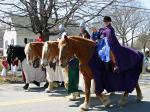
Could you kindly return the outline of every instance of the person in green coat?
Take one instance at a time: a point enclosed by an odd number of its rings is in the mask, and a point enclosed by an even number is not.
[[[78,59],[74,57],[74,58],[71,59],[68,66],[68,72],[67,70],[68,74],[68,81],[67,88],[69,96],[68,95],[68,100],[76,100],[79,96],[80,98],[80,94],[78,89],[79,81],[79,63]],[[62,23],[59,27],[59,31],[60,31],[61,38],[65,35],[67,35],[67,33],[63,24]]]

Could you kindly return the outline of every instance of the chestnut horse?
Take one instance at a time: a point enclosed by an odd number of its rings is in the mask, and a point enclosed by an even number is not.
[[[28,43],[25,47],[25,52],[28,64],[30,65],[34,65],[32,66],[36,68],[40,66],[40,60],[42,56],[42,48],[44,44],[44,42],[34,42],[32,43]]]
[[[95,50],[96,42],[94,42],[90,40],[78,37],[79,36],[74,37],[68,36],[70,37],[64,36],[64,38],[63,38],[59,41],[59,45],[58,46],[60,50],[59,56],[60,64],[63,67],[67,66],[67,65],[73,56],[75,56],[79,59],[81,67],[80,65],[80,68],[82,73],[84,77],[85,87],[85,99],[83,104],[81,105],[80,106],[81,109],[86,110],[89,108],[90,94],[91,83],[91,79],[93,79],[93,77],[95,81],[95,79],[93,73],[91,66],[89,66],[89,63],[93,56],[94,53],[95,55]],[[110,104],[110,100],[109,99],[106,95],[102,94],[102,92],[97,92],[96,95],[102,103],[106,106],[107,106]],[[137,96],[137,100],[141,101],[143,97],[142,96],[141,90],[138,83],[136,83],[134,88],[136,88]],[[104,66],[103,62],[99,60],[96,59],[91,60],[95,62],[93,64],[95,67],[96,68],[96,72],[102,70],[103,70],[103,66],[101,70],[101,68],[97,67],[97,65],[95,66],[98,60],[101,64],[99,65]],[[119,104],[124,105],[128,96],[128,92],[125,92],[122,97]],[[103,86],[101,85],[103,81],[104,80],[100,80],[96,83],[98,83],[97,88],[99,85],[99,87]],[[101,74],[97,74],[101,76],[103,75]],[[114,77],[115,77],[115,75],[111,76]],[[115,92],[116,90],[112,91]],[[132,77],[130,78],[134,79]],[[117,74],[120,75],[122,74]],[[130,75],[132,76],[132,74]],[[139,73],[138,75],[140,75]],[[118,77],[117,75],[116,77]],[[105,87],[104,89],[106,89]]]
[[[47,63],[57,63],[58,65],[58,58],[59,54],[58,43],[60,42],[56,41],[47,41],[49,42],[45,42],[43,48],[42,49],[42,53],[41,64],[44,68],[45,67],[49,64]],[[66,68],[64,69],[61,68],[57,66],[59,70],[58,70],[60,73],[60,69],[62,69],[63,75],[61,74],[55,74],[55,76],[53,76],[54,78],[57,77],[62,77],[64,74],[65,76],[64,75],[65,86],[67,90],[67,86],[68,72],[68,67],[64,67]],[[57,75],[61,75],[61,76],[57,76]]]

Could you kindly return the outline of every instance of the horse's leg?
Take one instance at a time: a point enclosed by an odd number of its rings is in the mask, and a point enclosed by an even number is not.
[[[110,102],[110,101],[109,97],[104,94],[96,94],[96,95],[105,107],[109,106]]]
[[[48,88],[46,89],[45,90],[46,93],[50,93],[53,89],[53,82],[49,82]]]
[[[121,97],[120,102],[119,100],[119,105],[124,106],[126,104],[129,93],[128,92],[124,92],[124,93]]]
[[[91,79],[84,74],[84,78],[85,88],[85,96],[84,103],[80,105],[80,108],[83,110],[88,110],[89,108],[90,94],[91,83]]]
[[[139,83],[137,83],[136,88],[137,96],[137,100],[138,102],[142,100],[143,98],[142,93],[140,88]]]
[[[62,68],[62,73],[64,76],[64,80],[65,84],[64,85],[67,90],[68,90],[68,66],[64,68]]]

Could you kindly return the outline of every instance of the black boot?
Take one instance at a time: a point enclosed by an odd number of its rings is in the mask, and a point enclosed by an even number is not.
[[[27,90],[29,86],[29,83],[26,83],[23,87],[24,90]]]
[[[120,71],[119,70],[118,66],[116,65],[114,65],[113,72],[119,74]]]
[[[35,85],[40,87],[40,83],[36,81],[33,81],[33,85],[34,83]]]
[[[49,83],[47,82],[46,82],[43,87],[46,89],[47,88],[48,88]]]
[[[63,83],[62,81],[60,86],[63,87],[64,87],[64,81]]]

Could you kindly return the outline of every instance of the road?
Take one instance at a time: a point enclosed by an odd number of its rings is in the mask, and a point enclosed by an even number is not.
[[[80,99],[76,101],[70,101],[72,102],[67,101],[66,95],[67,95],[66,91],[62,88],[59,88],[51,93],[45,93],[43,88],[39,88],[32,85],[30,91],[26,92],[22,89],[23,84],[3,84],[5,85],[0,85],[0,112],[81,112],[78,107],[83,101],[83,97],[84,97],[82,94]],[[127,105],[124,107],[119,107],[117,104],[118,101],[120,97],[120,94],[111,95],[110,98],[112,102],[113,105],[111,107],[107,108],[103,107],[100,103],[95,97],[95,95],[92,95],[91,101],[90,112],[137,112],[150,112],[150,85],[145,85],[141,87],[142,89],[143,94],[144,98],[142,102],[140,103],[135,102],[135,91],[129,96]]]

